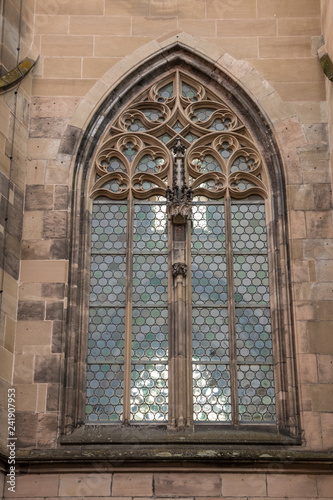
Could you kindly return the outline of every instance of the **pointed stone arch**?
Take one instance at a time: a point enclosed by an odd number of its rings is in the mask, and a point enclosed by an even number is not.
[[[293,108],[283,103],[269,84],[245,61],[238,61],[225,53],[222,57],[216,47],[200,42],[185,34],[180,34],[163,43],[151,42],[122,61],[106,73],[81,102],[73,117],[60,146],[61,152],[73,155],[72,170],[73,179],[72,212],[72,233],[69,290],[69,302],[66,341],[66,363],[62,429],[63,435],[74,434],[72,430],[83,425],[82,404],[84,397],[85,350],[84,327],[87,322],[87,286],[89,277],[87,271],[90,218],[89,205],[85,196],[91,161],[98,144],[113,117],[150,83],[177,68],[190,72],[192,76],[221,97],[243,118],[255,141],[260,147],[270,178],[271,212],[268,228],[271,240],[271,259],[275,285],[273,293],[275,306],[274,310],[276,329],[275,353],[279,369],[279,376],[277,381],[279,405],[278,418],[278,429],[296,437],[299,432],[292,315],[291,307],[290,276],[288,253],[288,239],[284,165],[274,126],[280,121],[295,116]]]

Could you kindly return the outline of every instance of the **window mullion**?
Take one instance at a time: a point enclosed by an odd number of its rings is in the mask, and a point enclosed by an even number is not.
[[[133,286],[133,243],[134,221],[134,200],[131,193],[128,200],[127,241],[126,275],[126,304],[125,327],[125,343],[124,366],[124,384],[123,407],[123,421],[127,424],[130,420],[130,403],[131,381],[132,336],[132,308]]]
[[[228,295],[228,314],[229,336],[229,354],[230,360],[231,394],[232,416],[232,422],[235,426],[239,424],[238,395],[237,370],[236,330],[235,309],[234,279],[233,264],[232,228],[231,213],[231,200],[228,195],[225,200],[225,217],[226,239],[226,259],[227,273]]]

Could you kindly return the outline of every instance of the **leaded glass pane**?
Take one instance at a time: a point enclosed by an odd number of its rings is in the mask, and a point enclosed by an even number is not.
[[[253,159],[246,160],[244,156],[239,156],[233,163],[231,167],[231,173],[238,172],[238,171],[249,172],[251,171],[251,167],[254,163]]]
[[[143,132],[147,130],[146,128],[141,121],[142,120],[136,119],[132,122],[131,121],[129,127],[128,125],[128,130],[132,132]]]
[[[161,167],[164,163],[164,159],[156,157],[158,158],[153,159],[151,155],[144,155],[140,160],[136,168],[136,172],[144,172],[153,173],[151,174],[157,173],[160,171]]]
[[[112,181],[106,182],[101,186],[102,189],[106,189],[114,193],[118,193],[125,190],[127,186],[123,181],[116,179],[112,179]]]
[[[169,134],[165,133],[163,135],[159,136],[158,135],[158,139],[165,144],[171,139],[171,136]]]
[[[271,329],[270,312],[269,308],[236,308],[236,336],[237,358],[240,363],[260,363],[273,364],[272,351]]]
[[[241,422],[271,422],[275,421],[275,406],[274,383],[273,365],[259,364],[253,364],[249,365],[243,364],[238,367],[238,377],[239,413]]]
[[[101,203],[97,201],[93,206],[92,217],[90,299],[88,345],[87,370],[87,403],[86,410],[87,422],[114,422],[121,421],[122,417],[124,369],[125,321],[126,249],[127,215],[127,205],[113,202],[108,202]]]
[[[225,142],[222,143],[222,148],[219,149],[219,152],[222,157],[226,160],[230,157],[231,153],[230,147],[229,143],[225,141]]]
[[[210,172],[217,171],[221,172],[222,171],[220,166],[217,160],[211,155],[206,155],[202,160],[196,159],[194,160],[199,168],[200,173],[205,173]]]
[[[238,179],[237,182],[231,184],[232,188],[236,188],[240,191],[244,191],[251,188],[254,188],[256,185],[250,181],[245,179]]]
[[[93,206],[92,221],[92,252],[99,251],[120,251],[125,249],[126,245],[127,217],[127,205],[100,203],[95,203]]]
[[[222,255],[199,255],[193,255],[192,260],[192,300],[196,305],[201,304],[215,304],[217,305],[226,304],[227,298],[226,264]]]
[[[168,299],[167,284],[168,286],[168,270],[167,255],[134,255],[133,268],[133,303],[141,305],[163,305],[167,303]]]
[[[161,111],[160,111],[156,109],[144,108],[145,109],[141,109],[141,110],[147,118],[151,121],[157,121],[160,119],[161,115]]]
[[[162,101],[163,100],[168,99],[173,97],[173,83],[168,83],[168,84],[160,88],[158,92],[161,98],[160,100]]]
[[[123,151],[124,154],[129,161],[132,161],[135,156],[137,153],[136,149],[134,149],[134,147],[133,143],[129,142],[128,142],[125,149]]]
[[[219,131],[228,130],[228,126],[231,122],[231,120],[227,118],[227,119],[222,120],[221,118],[216,118],[218,119],[215,119],[210,127],[209,126],[210,130]]]
[[[252,251],[256,251],[259,253],[266,253],[267,249],[266,220],[265,222],[265,207],[263,203],[259,204],[233,204],[231,209],[232,213],[232,221],[233,233],[232,238],[234,250],[245,252]]]
[[[198,138],[198,136],[192,133],[188,133],[184,136],[187,141],[191,143],[195,142]]]
[[[89,364],[87,371],[87,397],[86,414],[88,423],[107,423],[118,422],[122,420],[123,404],[124,370],[123,365],[119,364]]]
[[[231,401],[230,378],[230,373],[229,366],[225,364],[193,364],[193,385],[194,421],[201,422],[225,422],[231,420]]]
[[[182,82],[182,95],[187,98],[194,102],[198,100],[197,99],[195,96],[197,95],[197,90],[192,86],[184,82]]]
[[[168,369],[167,365],[168,349],[168,252],[167,216],[165,203],[135,203],[134,218],[133,271],[132,354],[131,377],[131,421],[146,421],[155,422],[168,420]]]
[[[193,308],[192,313],[192,332],[193,338],[192,342],[193,352],[193,360],[202,362],[205,361],[229,361],[229,343],[228,320],[228,313],[227,309],[208,308]]]
[[[167,364],[158,363],[156,364],[135,364],[132,366],[131,379],[131,419],[135,421],[157,422],[162,421],[167,421],[168,417],[168,368]]]
[[[163,251],[167,252],[167,243],[168,239],[167,230],[167,223],[166,204],[155,204],[135,204],[134,230],[134,234],[133,238],[134,242],[134,251],[138,250],[157,251]],[[157,264],[163,264],[163,262],[157,261]]]
[[[230,378],[229,361],[229,343],[226,270],[224,206],[220,204],[202,204],[194,203],[192,214],[192,234],[191,238],[192,254],[191,264],[192,284],[192,332],[193,386],[194,420],[200,422],[218,422],[229,421],[231,417]]]
[[[89,328],[88,353],[88,363],[105,362],[124,362],[125,331],[125,309],[121,308],[91,308]]]
[[[114,305],[122,304],[125,300],[125,281],[126,259],[125,255],[92,255],[91,260],[91,278],[90,283],[91,287],[90,296],[91,305],[110,303]]]
[[[242,304],[250,302],[256,302],[258,305],[269,304],[269,292],[268,269],[267,255],[238,255],[234,257],[234,273],[235,299],[236,303]]]
[[[203,108],[198,108],[193,111],[193,114],[192,121],[197,122],[195,121],[199,121],[203,122],[207,120],[215,110],[212,108],[207,108],[201,107]]]
[[[102,162],[102,165],[106,167],[108,172],[111,173],[116,171],[120,171],[126,173],[126,168],[124,164],[116,157],[112,157],[108,163],[106,162]]]
[[[275,404],[273,370],[273,360],[271,330],[271,318],[269,304],[269,289],[267,243],[265,212],[265,203],[244,203],[232,204],[233,248],[239,252],[233,256],[236,315],[236,336],[239,413],[240,422],[271,422],[275,420]]]
[[[192,210],[192,231],[191,242],[193,251],[218,251],[225,250],[225,230],[224,209],[224,205],[209,205],[211,204],[204,205],[194,204]],[[217,270],[213,266],[212,270]]]
[[[172,128],[178,133],[182,131],[184,127],[183,126],[178,120],[173,126]]]
[[[145,308],[139,309],[137,308],[133,310],[133,318],[132,335],[133,339],[132,344],[132,359],[136,361],[167,361],[168,343],[168,313],[167,309],[151,308]]]

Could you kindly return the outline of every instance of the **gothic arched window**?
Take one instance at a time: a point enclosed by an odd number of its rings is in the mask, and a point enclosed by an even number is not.
[[[269,289],[277,286],[270,272],[272,247],[268,230],[271,210],[269,178],[260,148],[242,118],[214,92],[189,76],[186,72],[175,70],[136,97],[114,119],[101,140],[95,155],[90,194],[92,200],[91,265],[87,371],[86,423],[167,423],[171,427],[182,428],[201,423],[221,424],[274,423],[276,419],[274,383],[271,300]]]

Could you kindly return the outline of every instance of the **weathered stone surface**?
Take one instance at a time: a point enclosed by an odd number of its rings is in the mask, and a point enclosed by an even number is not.
[[[24,321],[23,320],[18,322],[17,327],[16,350],[17,353],[27,353],[28,350],[31,349],[31,354],[34,354],[34,349],[38,346],[49,346],[51,341],[51,322],[47,322],[43,320],[37,321],[32,321],[30,320]]]
[[[7,176],[5,176],[0,170],[0,193],[6,198],[7,198],[10,184],[9,185],[9,180]]]
[[[67,261],[58,261],[49,260],[51,261],[37,260],[31,260],[29,261],[22,261],[21,266],[21,278],[22,282],[43,283],[57,283],[66,282],[67,278]]]
[[[18,355],[17,353],[16,357],[14,371],[14,384],[27,384],[32,383],[33,379],[34,363],[34,356],[30,354],[31,355]]]
[[[34,186],[27,186],[25,204],[25,210],[48,210],[53,208],[53,186],[36,185]]]
[[[55,210],[65,210],[69,208],[69,190],[67,186],[63,185],[58,185],[60,186],[55,186],[55,204],[54,206]]]
[[[37,442],[37,446],[40,448],[52,448],[56,446],[57,436],[58,419],[56,414],[49,414],[41,413],[38,419]]]
[[[59,149],[59,154],[64,154],[73,155],[76,151],[76,147],[78,143],[79,138],[82,132],[79,128],[71,126],[68,126],[63,134]]]
[[[6,231],[12,236],[17,239],[21,239],[22,233],[23,215],[22,210],[18,210],[13,204],[9,202],[3,197],[1,197],[0,202],[0,225],[6,227]]]
[[[62,320],[64,311],[64,305],[62,301],[56,301],[54,302],[46,302],[46,320]]]
[[[43,283],[41,286],[41,291],[42,297],[46,298],[59,299],[63,299],[64,295],[65,285],[61,283]]]
[[[35,138],[44,138],[61,139],[62,135],[63,135],[69,119],[57,118],[50,118],[52,117],[45,118],[41,117],[31,118],[30,127],[30,137]]]
[[[50,497],[50,495],[57,495],[58,489],[59,476],[56,474],[47,474],[43,475],[37,474],[33,474],[31,475],[19,475],[16,479],[16,484],[15,493],[7,492],[6,497],[10,498],[14,497],[28,499],[28,500],[33,499],[39,500],[42,498],[41,495],[45,496]]]
[[[89,474],[60,474],[59,495],[62,497],[66,496],[83,497],[93,496],[97,495],[101,497],[105,497],[110,495],[111,485],[111,474],[102,474],[97,472],[94,474],[93,472]]]
[[[50,254],[51,240],[26,240],[22,242],[22,259],[27,260],[42,260],[50,258]]]
[[[315,304],[315,319],[319,321],[332,321],[333,319],[333,301],[331,296],[327,296],[326,300],[319,301],[319,299]]]
[[[306,214],[306,219],[307,235],[309,239],[316,238],[333,238],[333,216],[332,211],[307,211]]]
[[[56,260],[60,260],[67,259],[68,257],[68,240],[64,238],[60,239],[50,240],[51,244],[49,256],[52,259]]]
[[[24,214],[23,227],[23,231],[22,236],[23,240],[31,240],[40,239],[42,232],[42,226],[43,212],[35,210],[36,211],[26,212]]]
[[[115,473],[113,477],[112,488],[112,496],[153,496],[153,478],[152,474],[144,473],[137,473],[125,474]],[[157,497],[159,495],[158,490],[156,490]]]
[[[267,493],[266,490],[266,474],[227,474],[229,473],[221,475],[222,485],[222,491],[223,497],[226,495],[238,497],[245,496],[245,495],[250,496],[258,495],[259,496],[265,497]]]
[[[308,258],[323,259],[333,259],[333,240],[326,238],[324,239],[314,239],[304,240],[303,244],[304,246],[304,257]]]
[[[333,354],[333,334],[332,336],[333,328],[333,321],[312,321],[308,323],[309,338],[310,346],[310,352],[321,354]]]
[[[317,478],[318,490],[318,498],[329,498],[332,496],[333,486],[333,476],[331,475],[326,475],[322,476],[320,474]]]
[[[326,450],[332,450],[333,446],[333,413],[321,413],[320,417],[321,419],[321,424],[323,440],[323,448]]]
[[[155,494],[158,496],[172,497],[173,496],[219,496],[221,493],[221,480],[219,476],[214,474],[200,474],[200,482],[198,482],[198,475],[189,473],[185,475],[180,473],[161,473],[155,477]]]
[[[18,439],[17,442],[17,447],[26,448],[32,447],[36,447],[37,441],[37,435],[38,415],[33,413],[27,412],[16,412],[17,435]],[[15,495],[19,497],[25,497],[29,492],[29,486],[31,479],[31,475],[29,480],[23,487],[23,482],[19,481],[19,478],[17,478],[17,486],[16,490]],[[42,487],[38,491],[38,495],[42,491]],[[52,486],[48,492],[52,491]],[[37,492],[37,489],[34,490]]]
[[[333,412],[333,388],[332,384],[318,384],[316,385],[312,385],[311,387],[312,407],[313,411],[324,412]]]
[[[311,449],[321,450],[323,446],[322,447],[321,426],[320,413],[311,411],[303,411],[302,414],[303,425],[305,441],[306,441],[306,448]]]
[[[68,166],[63,163],[65,162],[58,162],[61,164],[49,166],[46,168],[45,175],[45,180],[46,184],[51,184],[55,185],[64,184],[68,184],[69,178],[69,170]],[[55,209],[57,209],[56,206]]]
[[[52,411],[58,411],[59,409],[59,395],[60,385],[55,383],[49,383],[51,384],[47,384],[47,393],[46,410],[51,412]]]
[[[316,209],[321,211],[326,210],[330,210],[332,207],[332,187],[328,184],[316,184],[313,186],[314,194],[314,201],[315,207]]]
[[[43,222],[43,234],[42,232],[44,238],[65,238],[67,235],[67,213],[63,211],[48,211],[44,213]]]
[[[31,107],[30,106],[32,119],[35,117],[40,118],[44,117],[47,118],[70,118],[73,114],[75,110],[81,99],[78,97],[60,97],[62,98],[54,96],[50,97],[36,97],[32,98]]]
[[[45,315],[45,302],[41,301],[20,301],[18,305],[18,319],[23,320],[43,320]]]
[[[52,353],[60,353],[62,350],[62,342],[63,322],[61,321],[54,321],[53,323],[52,338],[52,347],[51,349]]]
[[[308,498],[314,498],[317,496],[316,489],[316,476],[301,474],[303,475],[287,474],[283,475],[277,474],[268,474],[267,479],[268,497],[274,496]]]
[[[34,383],[58,383],[60,375],[60,358],[56,355],[47,355],[43,356],[36,356],[35,365]]]
[[[6,257],[4,269],[7,273],[15,279],[18,279],[19,275],[20,266],[20,262],[19,258],[10,251],[7,249],[6,253]],[[0,254],[2,255],[4,251],[3,247],[0,241]],[[19,248],[19,244],[17,244],[17,248]]]
[[[333,366],[333,354],[331,355],[327,354],[327,355],[322,354],[317,356],[318,372],[318,377],[319,383],[326,383],[331,384],[332,382]]]
[[[37,385],[33,384],[29,384],[25,383],[26,384],[16,384],[16,403],[18,411],[35,413],[37,406]]]

